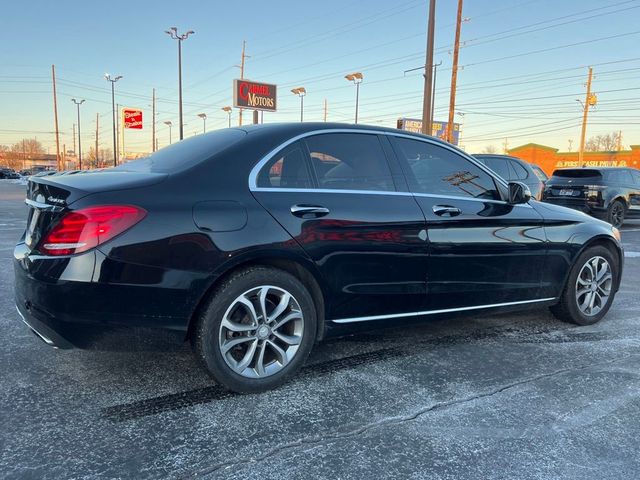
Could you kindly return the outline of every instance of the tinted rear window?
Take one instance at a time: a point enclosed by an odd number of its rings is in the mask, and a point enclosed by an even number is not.
[[[565,169],[554,171],[552,176],[558,178],[585,178],[602,177],[602,173],[600,171],[591,169]]]
[[[147,157],[125,163],[115,168],[121,170],[169,173],[173,173],[185,170],[201,162],[222,151],[241,140],[247,134],[242,129],[223,129],[211,132],[204,135],[198,135],[161,149]]]

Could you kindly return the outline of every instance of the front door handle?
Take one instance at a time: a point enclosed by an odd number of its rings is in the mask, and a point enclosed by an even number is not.
[[[446,205],[436,205],[432,207],[432,209],[434,214],[440,216],[448,216],[452,217],[457,216],[461,214],[461,210],[457,207]]]
[[[302,218],[307,217],[321,217],[327,215],[330,211],[325,207],[317,205],[298,204],[291,206],[290,210],[293,215]]]

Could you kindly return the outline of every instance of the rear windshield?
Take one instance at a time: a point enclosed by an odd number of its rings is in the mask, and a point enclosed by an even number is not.
[[[147,157],[125,163],[115,168],[119,170],[172,173],[185,170],[211,157],[241,140],[246,134],[245,130],[235,129],[221,129],[202,135],[195,136],[161,149]]]
[[[564,169],[560,170],[553,171],[553,177],[560,178],[585,178],[602,177],[602,173],[598,170],[588,169]]]

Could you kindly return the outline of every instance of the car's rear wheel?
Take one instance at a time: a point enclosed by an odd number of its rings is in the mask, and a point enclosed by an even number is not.
[[[310,353],[315,339],[317,322],[313,299],[303,284],[289,273],[276,269],[264,267],[253,267],[234,274],[215,290],[197,322],[192,339],[195,354],[204,364],[214,379],[229,389],[241,393],[250,393],[264,391],[281,385],[299,370]]]
[[[607,214],[607,221],[613,226],[617,228],[621,227],[623,225],[626,211],[625,206],[623,202],[619,200],[614,200],[611,204],[608,209]]]
[[[619,264],[614,254],[607,248],[603,246],[593,246],[581,254],[572,268],[566,285],[561,296],[559,303],[551,307],[552,313],[559,319],[582,325],[589,325],[594,324],[604,317],[610,307],[615,295]]]

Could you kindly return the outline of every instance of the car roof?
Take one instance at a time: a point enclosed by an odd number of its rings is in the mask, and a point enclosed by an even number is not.
[[[399,134],[417,138],[418,139],[428,139],[434,142],[448,146],[452,145],[436,137],[394,128],[377,126],[378,125],[340,123],[334,122],[290,122],[288,123],[275,123],[241,126],[243,127],[235,127],[243,130],[249,134],[258,133],[269,133],[287,135],[292,137],[303,134],[317,131],[330,130],[351,130],[358,131],[365,130],[383,133]]]

